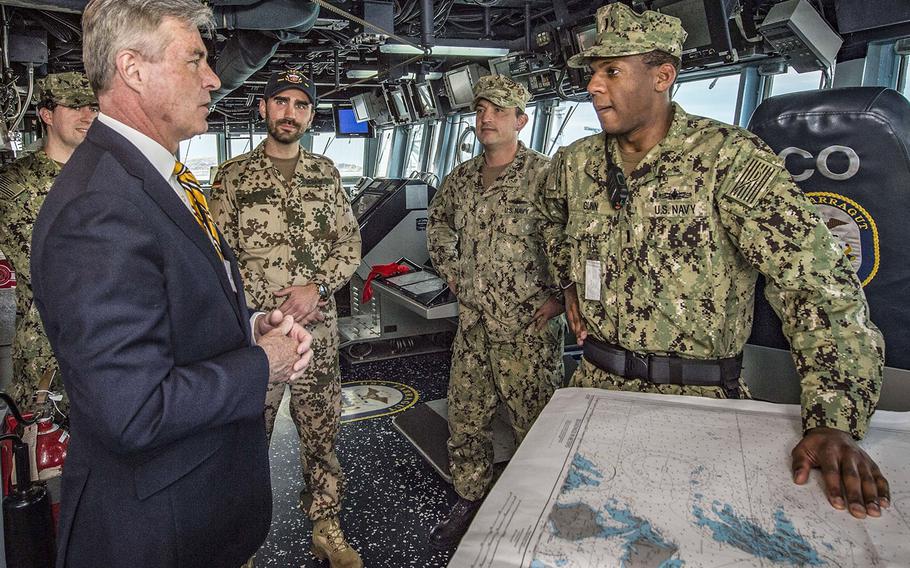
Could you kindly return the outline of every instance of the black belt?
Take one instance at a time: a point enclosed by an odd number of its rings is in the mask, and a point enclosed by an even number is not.
[[[732,398],[739,398],[739,381],[742,363],[742,354],[731,358],[708,360],[687,359],[674,356],[663,356],[637,353],[588,337],[583,342],[583,357],[602,370],[627,379],[640,379],[656,384],[720,387]]]

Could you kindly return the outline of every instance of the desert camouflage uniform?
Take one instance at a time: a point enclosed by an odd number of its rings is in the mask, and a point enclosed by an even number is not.
[[[744,129],[688,114],[674,103],[674,117],[667,136],[645,156],[627,178],[631,196],[624,210],[614,211],[604,188],[596,181],[605,179],[604,134],[591,135],[559,151],[555,158],[542,211],[556,225],[547,225],[547,247],[558,278],[576,282],[583,320],[591,337],[641,353],[709,360],[739,355],[751,331],[754,289],[758,272],[767,278],[766,297],[782,320],[802,382],[803,428],[834,427],[862,437],[878,399],[883,368],[884,339],[871,321],[862,288],[849,262],[812,205],[793,182],[780,159],[759,139]],[[720,388],[659,385],[640,380],[624,380],[583,361],[572,381],[574,385],[639,391],[724,397]],[[585,299],[586,260],[601,262],[600,298]],[[609,138],[614,163],[621,163],[617,142]]]
[[[227,241],[236,251],[247,295],[258,309],[267,311],[278,307],[284,301],[273,294],[287,286],[324,283],[331,293],[325,312],[325,321],[307,326],[313,337],[313,359],[302,377],[291,384],[291,414],[300,437],[301,458],[308,494],[303,505],[312,521],[338,516],[345,481],[334,449],[341,416],[339,349],[336,307],[332,294],[344,285],[360,264],[361,254],[359,229],[336,168],[328,158],[301,150],[293,181],[288,183],[265,154],[263,141],[257,148],[222,165],[213,183],[212,212]],[[271,385],[267,393],[265,413],[267,429],[270,436],[284,389],[284,384]]]
[[[58,373],[53,382],[52,388],[62,393],[62,381],[59,375],[59,368],[44,330],[31,290],[30,265],[32,228],[42,205],[56,177],[62,167],[40,150],[21,158],[10,164],[0,173],[0,248],[10,261],[16,273],[16,326],[11,352],[13,367],[11,394],[22,412],[35,411],[33,398],[41,378],[48,368]],[[64,394],[64,400],[57,405],[66,413],[69,401]]]
[[[446,279],[456,283],[459,306],[459,325],[454,345],[448,399],[450,438],[448,442],[451,470],[456,491],[466,499],[477,500],[484,496],[492,478],[493,447],[490,424],[499,400],[507,407],[516,441],[520,442],[563,378],[562,360],[564,317],[552,318],[540,333],[529,326],[534,312],[552,296],[562,294],[551,278],[538,225],[542,219],[534,204],[542,179],[546,174],[548,159],[519,143],[519,150],[511,164],[488,189],[482,189],[483,154],[461,165],[445,178],[429,209],[428,248],[435,266]]]

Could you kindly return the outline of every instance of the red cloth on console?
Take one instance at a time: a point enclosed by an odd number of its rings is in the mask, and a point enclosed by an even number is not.
[[[396,263],[390,263],[388,264],[372,266],[371,271],[364,286],[361,301],[362,304],[371,301],[373,294],[371,283],[377,276],[388,277],[406,273],[411,271],[411,267]]]

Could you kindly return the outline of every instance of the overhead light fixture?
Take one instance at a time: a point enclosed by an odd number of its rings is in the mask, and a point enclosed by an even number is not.
[[[431,55],[438,56],[484,57],[497,57],[507,55],[509,51],[508,47],[490,46],[464,45],[435,45],[430,48]],[[391,43],[387,43],[379,46],[380,52],[390,54],[415,55],[423,53],[423,50],[413,46],[405,44]]]
[[[347,69],[346,74],[347,78],[352,79],[361,79],[368,78],[376,76],[378,72],[376,70],[364,69]]]
[[[373,69],[347,69],[345,72],[347,78],[352,79],[363,79],[377,76],[378,72]],[[402,74],[400,79],[407,80],[416,80],[416,74],[412,72]],[[433,72],[426,74],[426,79],[438,79],[442,77],[442,74],[437,72]]]

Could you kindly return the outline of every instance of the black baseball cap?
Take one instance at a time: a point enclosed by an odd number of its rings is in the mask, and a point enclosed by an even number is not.
[[[312,105],[315,106],[317,102],[315,84],[302,73],[296,70],[275,71],[271,74],[266,85],[264,93],[264,97],[268,99],[283,91],[290,89],[297,89],[307,94]]]

